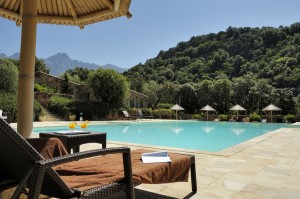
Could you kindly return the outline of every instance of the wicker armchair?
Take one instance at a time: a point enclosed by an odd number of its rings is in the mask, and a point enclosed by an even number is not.
[[[0,152],[0,191],[16,186],[18,187],[11,198],[17,198],[28,187],[28,199],[38,199],[40,194],[43,194],[51,197],[62,198],[103,198],[120,191],[125,191],[128,198],[134,198],[130,149],[125,147],[117,148],[109,148],[89,151],[77,153],[45,160],[28,142],[7,124],[4,120],[0,118]],[[80,190],[68,187],[67,185],[52,167],[69,162],[101,155],[111,154],[115,154],[118,153],[122,153],[123,158],[124,178],[120,181],[88,189],[89,190]]]

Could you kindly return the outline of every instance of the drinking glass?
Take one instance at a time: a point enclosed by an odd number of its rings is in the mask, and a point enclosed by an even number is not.
[[[69,122],[69,127],[71,130],[75,130],[74,129],[77,125],[77,123],[76,122],[72,122],[70,124]]]
[[[81,124],[80,125],[81,129],[84,130],[87,128],[88,124],[89,123],[85,122]]]

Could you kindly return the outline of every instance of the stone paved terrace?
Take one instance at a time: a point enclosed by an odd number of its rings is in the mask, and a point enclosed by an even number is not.
[[[298,123],[299,128],[283,128],[248,141],[227,149],[220,153],[208,154],[202,151],[187,151],[196,155],[196,164],[198,187],[198,192],[192,196],[191,191],[191,186],[190,182],[174,183],[169,184],[151,185],[143,184],[136,187],[136,194],[138,199],[147,198],[177,198],[208,199],[232,199],[269,199],[273,198],[288,199],[296,199],[300,198],[300,123]],[[98,148],[98,144],[87,144],[82,147],[83,150]],[[120,143],[116,143],[108,142],[108,147],[120,146]],[[126,145],[133,149],[141,147],[147,148],[147,146]],[[122,194],[110,198],[125,198]],[[38,123],[38,125],[45,125],[45,123]]]

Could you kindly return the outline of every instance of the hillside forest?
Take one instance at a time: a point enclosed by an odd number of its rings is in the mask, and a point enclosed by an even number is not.
[[[229,108],[233,105],[239,104],[248,110],[248,112],[260,112],[266,106],[271,103],[275,104],[282,109],[282,114],[296,114],[297,108],[299,113],[300,95],[300,23],[295,23],[289,26],[274,28],[273,27],[251,28],[247,27],[239,28],[229,27],[226,31],[193,37],[188,41],[178,43],[176,47],[171,48],[165,51],[160,51],[156,57],[148,60],[143,64],[139,64],[131,68],[127,71],[123,73],[131,83],[131,89],[132,89],[150,96],[151,103],[154,107],[160,103],[178,103],[184,107],[189,113],[194,113],[198,111],[207,104],[211,105],[220,113],[227,113]]]
[[[249,114],[254,112],[262,114],[262,109],[271,103],[281,108],[283,115],[292,114],[300,114],[300,23],[295,23],[289,26],[275,28],[271,27],[253,28],[246,27],[240,28],[229,27],[226,31],[191,37],[189,41],[179,42],[176,46],[164,51],[160,51],[156,57],[147,60],[144,64],[140,63],[130,69],[119,76],[111,70],[107,71],[100,68],[96,71],[80,66],[67,70],[60,77],[66,80],[91,86],[96,94],[99,94],[99,100],[109,104],[114,104],[113,108],[122,108],[122,103],[128,95],[119,95],[125,98],[113,101],[104,99],[113,99],[115,89],[123,93],[129,88],[149,96],[149,108],[168,107],[173,104],[177,103],[184,107],[187,113],[192,114],[200,113],[200,109],[208,104],[217,110],[217,114],[227,114],[230,107],[236,104],[243,106]],[[8,73],[10,77],[17,72],[20,60],[8,59],[2,59],[0,63],[1,74]],[[8,80],[1,79],[0,90],[1,98],[17,92],[15,83],[12,93],[7,86]],[[43,60],[37,58],[35,71],[50,72]],[[1,107],[15,107],[10,103],[14,102],[14,94],[8,100],[4,100],[0,103]],[[96,87],[93,78],[97,75],[108,77],[109,82],[99,82]],[[113,79],[121,80],[120,86],[115,85],[111,88]],[[17,82],[17,77],[11,78],[13,82]],[[15,112],[16,108],[11,108],[11,112]],[[124,92],[117,88],[121,87]],[[50,87],[48,91],[52,92]]]

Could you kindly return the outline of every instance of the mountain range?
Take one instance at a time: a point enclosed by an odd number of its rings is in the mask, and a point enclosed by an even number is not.
[[[45,62],[45,63],[50,70],[50,74],[57,76],[64,73],[66,70],[75,68],[76,67],[83,67],[92,70],[98,69],[100,66],[105,69],[111,69],[115,70],[120,73],[122,73],[127,70],[123,68],[116,66],[112,64],[107,64],[103,65],[103,66],[92,63],[83,62],[78,60],[74,60],[69,57],[70,56],[65,53],[58,53],[46,58],[42,58]],[[13,55],[9,56],[3,53],[0,53],[0,58],[4,58],[19,59],[20,55],[20,53],[14,53]]]

